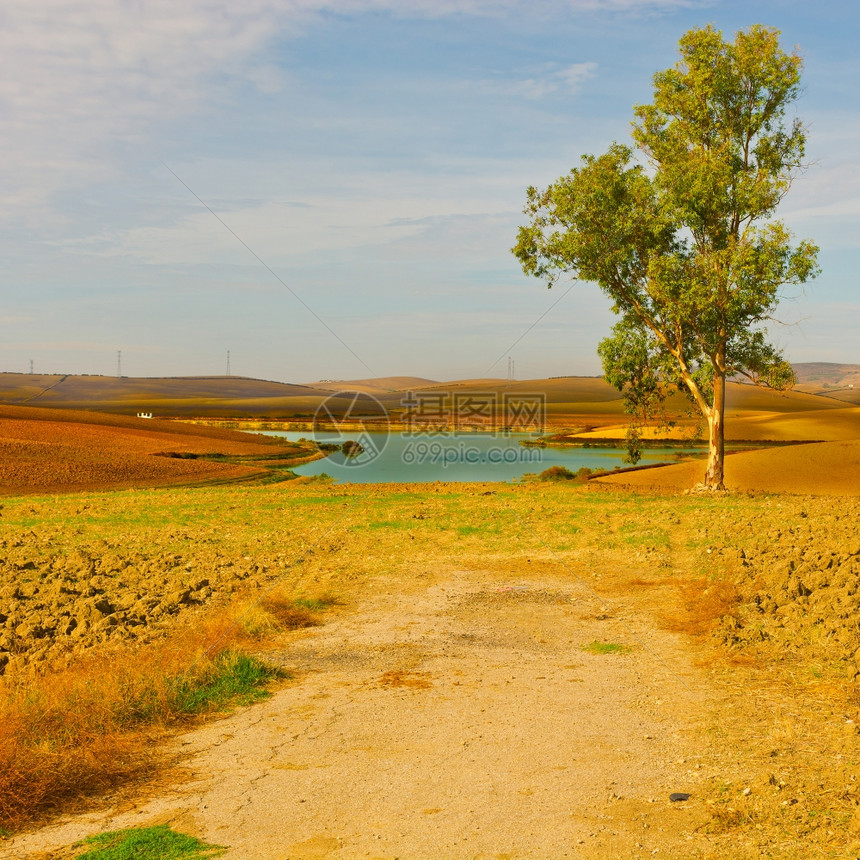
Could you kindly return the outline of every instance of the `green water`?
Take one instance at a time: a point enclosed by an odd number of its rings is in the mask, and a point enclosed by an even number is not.
[[[358,432],[351,434],[271,431],[266,434],[294,441],[302,437],[339,444],[349,439],[359,441],[365,450],[360,456],[348,458],[338,451],[328,457],[294,468],[295,474],[311,476],[326,473],[342,483],[390,483],[513,481],[528,473],[538,473],[553,466],[562,466],[573,472],[582,467],[607,470],[626,465],[623,461],[625,450],[617,448],[534,448],[521,446],[519,441],[530,438],[525,434],[470,433],[466,434],[387,434]],[[702,449],[673,447],[645,449],[640,465],[676,461],[678,455],[694,453]]]

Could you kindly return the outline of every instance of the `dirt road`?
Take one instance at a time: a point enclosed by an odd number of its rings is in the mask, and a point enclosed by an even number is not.
[[[708,775],[703,737],[711,704],[688,642],[656,628],[631,594],[605,604],[586,584],[587,571],[533,572],[524,564],[509,573],[452,570],[427,572],[417,585],[400,588],[387,579],[360,605],[342,610],[323,626],[299,634],[286,650],[274,656],[295,678],[269,700],[176,739],[188,778],[146,799],[70,819],[6,842],[0,857],[72,856],[61,850],[84,836],[105,830],[167,822],[175,828],[228,847],[229,860],[304,858],[559,858],[694,857],[706,844],[703,826],[711,817],[699,791]],[[672,792],[690,792],[687,802],[669,802]],[[620,648],[591,649],[582,647],[597,642]]]

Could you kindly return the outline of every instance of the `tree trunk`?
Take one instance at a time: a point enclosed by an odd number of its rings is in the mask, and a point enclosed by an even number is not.
[[[715,490],[724,490],[724,424],[725,402],[725,373],[718,371],[715,376],[714,383],[714,396],[713,407],[708,417],[709,433],[709,446],[707,466],[704,483],[707,488]]]

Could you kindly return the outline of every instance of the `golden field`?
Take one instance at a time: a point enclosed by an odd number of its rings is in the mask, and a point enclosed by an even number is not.
[[[455,675],[442,675],[437,650],[412,641],[408,633],[428,590],[458,588],[475,624],[497,624],[498,643],[540,649],[542,674],[581,664],[580,647],[596,637],[629,650],[629,656],[599,658],[632,662],[631,686],[601,691],[599,674],[590,682],[607,707],[658,712],[670,732],[662,739],[629,738],[628,756],[646,755],[641,768],[651,771],[658,748],[666,774],[695,798],[686,812],[646,805],[653,828],[644,841],[671,857],[832,857],[860,847],[855,811],[860,803],[860,696],[855,685],[860,567],[857,498],[752,493],[692,495],[632,492],[598,484],[335,485],[295,481],[265,486],[229,486],[16,497],[5,500],[0,520],[7,694],[36,689],[88,664],[88,655],[141,654],[200,630],[240,595],[248,607],[260,606],[275,592],[291,600],[335,596],[345,639],[334,646],[346,669],[320,695],[334,696],[354,673],[352,698],[388,688],[405,692],[373,707],[394,708],[404,695],[433,695],[445,676],[472,689],[489,666],[467,666],[471,639],[453,639]],[[610,815],[615,834],[616,857],[635,857],[646,795],[640,803],[594,798],[592,833],[601,834]],[[303,663],[300,647],[314,628],[282,637],[270,658],[297,677],[280,696],[286,705],[330,663]],[[394,642],[361,653],[353,639],[364,608],[382,600],[393,607],[366,630],[389,630]],[[28,814],[35,823],[52,810],[97,803],[88,782]],[[119,780],[102,772],[98,786],[126,785],[122,797],[134,797],[137,764],[130,744]],[[523,602],[521,626],[552,614],[553,632],[513,625],[514,598]],[[636,686],[665,674],[667,661],[687,686],[667,678],[648,694]],[[610,750],[591,752],[589,768],[615,768]],[[363,755],[386,757],[362,722]],[[501,686],[494,709],[500,715],[516,705]],[[194,658],[195,646],[175,645],[171,659]],[[145,776],[159,763],[147,746]],[[16,838],[10,856],[29,857]],[[361,669],[373,654],[370,681]],[[616,723],[623,717],[617,709],[604,717]],[[14,735],[0,749],[16,750]],[[612,705],[616,691],[630,700]],[[218,839],[230,845],[229,826]],[[509,778],[521,779],[512,760]],[[20,839],[41,839],[36,829]]]

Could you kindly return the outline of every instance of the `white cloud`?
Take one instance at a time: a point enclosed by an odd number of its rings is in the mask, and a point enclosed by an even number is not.
[[[416,236],[429,228],[427,219],[442,215],[465,214],[480,203],[472,199],[411,196],[388,197],[383,194],[353,198],[347,206],[342,198],[319,196],[310,201],[299,201],[300,205],[286,205],[275,202],[217,212],[224,223],[261,258],[273,264],[322,252],[381,245]],[[202,210],[182,218],[176,225],[142,227],[120,232],[111,232],[63,243],[67,250],[106,257],[131,256],[149,264],[166,265],[210,264],[237,265],[254,264],[252,256],[222,224],[208,212]]]
[[[836,111],[828,114],[815,114],[808,136],[808,149],[810,164],[807,170],[796,179],[778,212],[778,217],[784,218],[799,235],[812,237],[824,248],[856,248],[860,242],[856,223],[860,214],[860,179],[853,156],[855,142],[860,134],[860,120],[854,115]]]
[[[714,0],[543,0],[526,4],[521,0],[353,0],[337,4],[339,9],[353,12],[364,11],[369,8],[389,10],[401,16],[421,16],[435,18],[450,16],[495,16],[526,7],[531,15],[538,16],[563,12],[639,12],[648,13],[681,8],[693,8],[710,5]]]
[[[598,65],[593,62],[574,63],[573,64],[556,72],[555,76],[570,90],[576,91],[579,88],[583,81],[592,76]]]
[[[0,109],[4,116],[0,137],[5,166],[0,181],[7,217],[42,225],[57,216],[52,195],[59,189],[74,189],[115,178],[124,147],[148,147],[156,128],[167,121],[220,107],[233,84],[247,82],[266,94],[284,88],[285,74],[266,58],[266,47],[275,39],[297,35],[315,11],[327,5],[326,0],[243,0],[242,4],[218,0],[149,0],[145,3],[127,3],[116,0],[7,0],[0,9]]]
[[[350,162],[341,164],[334,178],[327,158],[262,162],[197,161],[192,169],[177,165],[176,172],[259,257],[274,265],[347,249],[401,244],[403,254],[454,254],[453,248],[461,249],[471,232],[462,219],[451,235],[438,236],[441,224],[451,224],[457,219],[509,217],[515,211],[518,219],[524,190],[538,165],[527,159],[522,165],[488,159],[476,170],[471,162],[440,159],[438,172],[427,175],[408,170],[360,169]],[[170,213],[170,220],[126,230],[109,229],[83,238],[65,239],[56,244],[66,251],[102,257],[128,256],[153,265],[255,264],[249,252],[164,170],[164,189],[181,203]],[[224,188],[226,178],[239,176],[238,185],[244,190],[241,202],[228,193],[221,200],[211,198],[209,188]],[[513,240],[506,229],[501,253],[507,261],[507,249]]]
[[[59,189],[76,189],[91,181],[106,181],[118,175],[118,149],[147,145],[154,127],[170,118],[206,110],[222,99],[229,82],[247,81],[268,94],[286,86],[282,73],[264,55],[271,42],[297,35],[316,15],[329,10],[345,15],[382,10],[401,17],[425,17],[503,15],[520,9],[532,14],[566,11],[652,11],[690,5],[694,0],[558,0],[526,7],[522,0],[248,0],[148,0],[144,4],[114,0],[6,0],[0,8],[0,109],[4,117],[0,137],[5,166],[0,185],[10,219],[43,225],[46,218],[58,218],[51,196]],[[562,88],[575,89],[593,69],[584,62],[520,84],[521,94],[532,99]]]
[[[589,61],[577,63],[561,68],[550,68],[534,76],[508,84],[484,84],[487,89],[494,89],[499,92],[506,92],[529,99],[540,99],[557,92],[574,93],[578,91],[585,80],[592,77],[597,67],[597,63]]]

